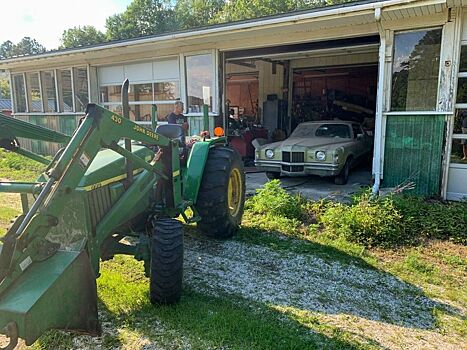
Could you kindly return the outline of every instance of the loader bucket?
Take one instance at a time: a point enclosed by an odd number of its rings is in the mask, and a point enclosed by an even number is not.
[[[16,337],[24,339],[26,344],[30,345],[42,335],[47,329],[62,329],[94,334],[99,334],[99,327],[97,309],[97,297],[95,277],[92,272],[88,256],[85,251],[78,252],[72,251],[57,251],[54,255],[44,261],[32,263],[24,272],[0,297],[0,328],[10,339],[10,344],[14,347]]]

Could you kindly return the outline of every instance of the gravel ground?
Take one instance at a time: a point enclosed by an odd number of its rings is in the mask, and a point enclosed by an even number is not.
[[[210,295],[224,297],[231,295],[239,296],[247,301],[260,302],[279,312],[285,312],[290,315],[306,314],[318,319],[321,324],[326,324],[351,333],[363,342],[370,341],[384,349],[467,349],[463,339],[442,334],[437,330],[433,313],[433,307],[451,308],[452,313],[466,315],[465,310],[459,310],[441,302],[427,298],[419,289],[385,272],[369,267],[342,263],[335,261],[330,262],[309,254],[298,254],[274,251],[267,247],[232,241],[215,241],[185,236],[185,285],[197,291]],[[114,335],[120,333],[125,340],[125,348],[138,349],[168,349],[176,348],[191,349],[189,338],[169,330],[162,323],[155,326],[159,334],[163,332],[173,333],[169,338],[176,340],[177,344],[161,344],[140,334],[117,328],[106,320],[106,314],[100,313],[104,334]],[[87,336],[75,336],[73,340],[73,349],[103,349],[103,338],[94,338]],[[4,339],[0,339],[0,347],[5,345]]]
[[[216,296],[228,294],[238,295],[249,300],[266,303],[270,306],[295,312],[307,312],[326,323],[355,334],[363,338],[372,340],[387,349],[456,349],[466,348],[462,339],[445,336],[437,332],[432,311],[434,307],[453,308],[424,296],[420,290],[383,271],[336,262],[329,262],[311,255],[304,255],[285,252],[279,253],[263,246],[254,246],[232,241],[223,242],[186,238],[185,280],[187,284],[198,291]],[[465,310],[452,310],[452,312],[465,314]]]

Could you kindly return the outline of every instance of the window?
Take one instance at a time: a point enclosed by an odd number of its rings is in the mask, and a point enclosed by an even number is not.
[[[26,91],[25,87],[24,78],[22,74],[16,74],[12,76],[13,88],[14,110],[17,113],[27,112],[26,105]]]
[[[42,112],[42,101],[40,88],[39,75],[38,73],[26,73],[26,82],[28,96],[29,106],[28,112]]]
[[[394,52],[392,72],[392,85],[391,110],[396,111],[432,111],[436,109],[441,42],[441,29],[431,29],[427,30],[399,33],[395,34],[394,43]]]
[[[214,82],[213,57],[211,54],[204,54],[200,55],[188,56],[185,58],[186,68],[187,102],[187,108],[189,113],[198,113],[202,112],[202,107],[205,97],[209,102],[209,110],[212,111],[212,104],[213,100],[212,98]]]
[[[42,84],[44,99],[44,112],[57,112],[57,102],[56,93],[55,78],[54,71],[42,71],[41,74]]]
[[[105,67],[100,68],[98,73],[100,82],[100,101],[105,107],[118,114],[122,114],[121,99],[121,81],[127,78],[130,80],[129,96],[130,112],[130,119],[140,123],[149,125],[151,120],[152,105],[157,105],[158,121],[165,121],[167,116],[173,109],[173,101],[180,99],[179,63],[178,58],[170,58],[157,61]]]
[[[73,78],[74,84],[75,111],[76,112],[84,112],[86,107],[89,102],[88,87],[88,83],[87,68],[73,68],[73,72],[74,74]]]
[[[348,125],[344,124],[323,124],[318,127],[316,131],[315,136],[319,137],[336,138],[351,138],[350,133],[350,129]]]
[[[58,77],[59,97],[60,111],[65,112],[73,112],[73,95],[72,84],[71,69],[65,70],[58,70],[57,73]]]

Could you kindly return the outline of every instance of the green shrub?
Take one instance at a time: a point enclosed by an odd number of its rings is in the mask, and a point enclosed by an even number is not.
[[[399,195],[392,198],[395,206],[402,214],[404,226],[407,236],[419,238],[434,238],[451,240],[458,243],[467,244],[467,203],[463,202],[445,202],[429,200],[420,197]]]
[[[45,165],[39,163],[17,154],[13,152],[8,152],[4,150],[0,150],[0,178],[5,178],[10,180],[29,181],[33,181],[40,173],[45,167]]]
[[[322,214],[318,216],[319,221],[324,227],[326,233],[340,237],[344,237],[351,242],[362,244],[366,246],[392,246],[406,239],[404,230],[401,224],[401,214],[394,206],[391,198],[381,198],[373,199],[368,195],[363,197],[357,202],[351,205],[338,203],[328,205]]]
[[[246,207],[256,214],[271,214],[269,215],[284,217],[290,219],[301,219],[303,215],[302,205],[304,202],[302,198],[298,195],[292,195],[287,193],[280,185],[280,180],[273,180],[268,182],[260,189],[258,189],[256,195],[247,201]]]

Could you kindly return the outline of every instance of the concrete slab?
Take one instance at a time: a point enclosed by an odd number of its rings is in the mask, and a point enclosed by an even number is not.
[[[371,171],[366,167],[361,167],[353,170],[350,174],[348,183],[345,185],[335,185],[332,178],[323,178],[316,176],[284,178],[280,179],[282,186],[290,193],[299,193],[306,198],[314,200],[318,200],[323,198],[327,198],[339,201],[348,201],[351,195],[359,190],[363,187],[368,187],[371,183]],[[254,195],[257,189],[262,187],[268,180],[264,172],[254,172],[254,169],[248,168],[246,176],[246,189],[247,195]]]

